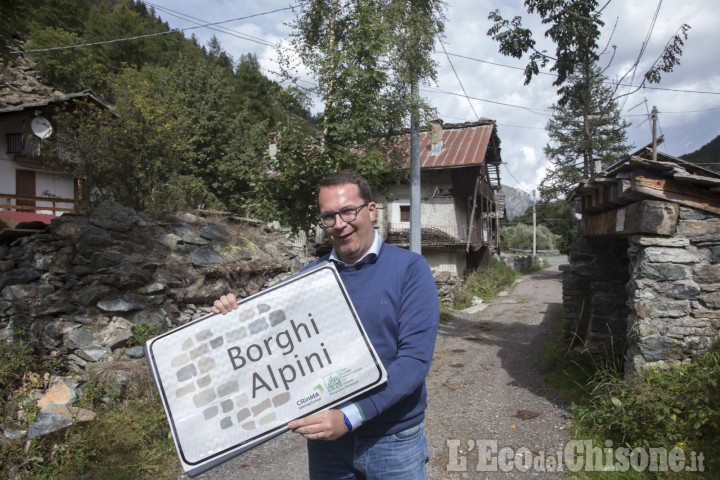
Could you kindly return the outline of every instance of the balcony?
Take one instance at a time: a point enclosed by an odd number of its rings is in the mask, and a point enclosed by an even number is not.
[[[423,247],[434,247],[452,249],[461,249],[465,248],[470,236],[470,245],[477,247],[479,244],[476,229],[472,229],[468,226],[455,226],[423,225],[421,229],[421,243]],[[397,224],[388,224],[387,243],[406,248],[409,247],[409,235],[410,223],[399,223]]]
[[[75,200],[63,198],[28,196],[5,194],[0,193],[0,210],[22,212],[49,214],[57,216],[65,212],[70,212],[74,211]]]

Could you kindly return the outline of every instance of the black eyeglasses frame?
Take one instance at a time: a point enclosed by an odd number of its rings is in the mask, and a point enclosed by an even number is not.
[[[356,220],[360,209],[369,205],[369,201],[365,203],[354,207],[345,207],[339,211],[331,212],[324,212],[318,215],[318,219],[321,225],[328,228],[335,226],[338,214],[342,220],[347,223],[350,223]],[[351,219],[349,218],[345,218],[345,216],[351,213],[352,211],[354,214]],[[330,224],[326,223],[325,219],[329,219],[332,218],[332,223]]]

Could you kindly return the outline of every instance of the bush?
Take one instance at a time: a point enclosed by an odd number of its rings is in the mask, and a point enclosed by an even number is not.
[[[465,291],[455,296],[455,308],[466,308],[470,305],[473,296],[478,297],[486,301],[496,297],[499,292],[513,284],[515,280],[520,274],[509,267],[504,262],[494,259],[489,267],[481,267],[469,273],[465,280]]]
[[[717,472],[720,467],[720,406],[717,401],[720,396],[720,356],[714,352],[692,362],[664,370],[656,368],[649,369],[626,381],[618,372],[612,369],[601,369],[593,377],[588,387],[590,395],[586,403],[575,405],[571,408],[576,416],[576,435],[582,438],[610,439],[617,446],[651,448],[682,449],[689,460],[692,452],[703,452],[705,472]]]
[[[502,241],[501,250],[506,251],[510,248],[514,248],[528,250],[532,250],[533,236],[533,229],[531,225],[519,224],[503,228],[502,234]],[[553,250],[557,248],[556,244],[561,237],[553,233],[544,225],[537,225],[536,232],[536,248],[539,250]]]

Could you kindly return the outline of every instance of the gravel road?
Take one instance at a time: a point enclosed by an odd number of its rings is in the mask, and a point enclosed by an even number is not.
[[[458,312],[455,319],[441,325],[430,375],[428,379],[429,405],[426,415],[426,427],[431,458],[427,469],[428,479],[468,479],[564,478],[561,473],[542,471],[536,467],[523,468],[522,459],[531,459],[544,468],[552,467],[558,451],[569,438],[570,415],[557,394],[544,383],[538,370],[539,346],[549,336],[550,320],[562,307],[562,285],[557,258],[548,269],[525,276],[510,289],[479,312]],[[302,480],[307,478],[305,441],[297,435],[286,433],[195,478],[202,480],[250,479],[255,480]],[[489,471],[482,471],[486,455],[478,455],[478,451],[492,451],[494,445],[496,454],[489,456],[497,462],[497,468],[490,462]],[[514,463],[498,460],[498,454]]]

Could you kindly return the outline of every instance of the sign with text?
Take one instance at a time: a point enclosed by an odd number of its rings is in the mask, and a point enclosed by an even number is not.
[[[386,381],[386,373],[362,325],[334,266],[329,263],[300,274],[239,302],[239,308],[225,315],[210,314],[150,340],[146,344],[145,353],[163,403],[183,468],[191,476],[201,473],[286,431],[289,421],[335,406]]]

